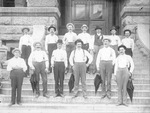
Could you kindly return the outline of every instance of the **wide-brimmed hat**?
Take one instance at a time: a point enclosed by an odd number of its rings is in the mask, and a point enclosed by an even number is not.
[[[120,48],[124,48],[126,51],[126,46],[122,45],[121,44],[118,48],[118,52]]]
[[[84,26],[85,27],[88,29],[88,26],[85,24],[84,23],[81,27],[81,31],[82,30]]]
[[[105,40],[109,40],[107,41],[111,42],[111,39],[107,37],[105,37],[105,39],[104,37],[102,41],[104,42]]]
[[[67,26],[72,26],[74,30],[75,28],[75,27],[73,23],[68,23],[66,26],[67,29],[69,27]]]
[[[42,43],[40,42],[34,42],[33,46],[35,47],[38,43],[39,44],[42,46]]]
[[[62,39],[58,39],[57,43],[62,44],[63,44],[63,43]]]
[[[56,26],[55,28],[52,24],[48,29],[49,32],[52,27],[56,32]]]
[[[75,45],[80,42],[81,42],[83,46],[83,41],[81,39],[77,39],[75,42]]]
[[[99,26],[96,26],[95,30],[99,29],[101,30],[103,29]]]
[[[26,27],[24,28],[22,28],[22,32],[26,29],[27,29],[29,33],[30,29]]]
[[[14,52],[19,51],[20,55],[21,54],[21,50],[18,48],[16,48],[12,50],[12,54],[14,54]]]

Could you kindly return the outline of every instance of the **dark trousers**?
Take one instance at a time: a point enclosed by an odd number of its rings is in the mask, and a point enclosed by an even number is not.
[[[106,94],[110,96],[111,94],[111,85],[112,71],[113,68],[112,61],[101,61],[100,64],[100,72],[102,79],[102,91],[103,95],[107,95]],[[106,90],[105,84],[107,80],[107,88]]]
[[[64,79],[65,67],[64,62],[55,62],[54,65],[54,73],[55,87],[55,93],[58,94],[63,94],[63,87]]]
[[[42,80],[43,90],[43,94],[44,96],[47,92],[47,75],[45,71],[46,65],[45,67],[45,62],[44,61],[42,62],[33,62],[34,68],[35,66],[35,71],[37,83],[36,90],[36,94],[40,94],[39,86],[40,76],[39,76],[41,73]]]
[[[21,101],[21,93],[22,87],[23,79],[25,72],[24,74],[23,70],[19,70],[15,69],[16,70],[12,70],[10,73],[11,85],[12,92],[11,90],[11,103],[14,104],[15,104],[16,96],[16,91],[17,93],[17,103],[19,104]]]
[[[132,49],[130,48],[126,48],[125,54],[126,52],[126,54],[131,56],[132,58],[133,54]]]
[[[49,64],[49,71],[52,72],[51,63],[51,59],[53,50],[57,49],[57,44],[55,43],[50,43],[52,44],[48,44],[48,52]]]
[[[25,60],[27,67],[26,75],[27,74],[29,74],[29,70],[28,59],[31,52],[31,46],[22,45],[22,49],[21,47],[22,51],[21,58],[23,58]]]

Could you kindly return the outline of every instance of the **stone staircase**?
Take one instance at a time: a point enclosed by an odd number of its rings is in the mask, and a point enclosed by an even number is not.
[[[33,94],[29,78],[24,78],[23,86],[22,91],[22,99],[23,105],[18,107],[17,105],[13,106],[9,110],[7,106],[10,101],[11,88],[10,87],[10,81],[4,81],[2,82],[3,86],[1,90],[0,99],[1,103],[0,106],[0,110],[5,113],[7,112],[16,113],[24,112],[36,112],[40,113],[49,111],[53,113],[61,113],[59,112],[66,113],[101,113],[149,113],[150,109],[150,77],[149,72],[150,68],[149,65],[149,61],[145,58],[142,55],[137,48],[136,46],[134,52],[134,57],[133,57],[135,65],[135,69],[133,75],[134,80],[133,81],[134,87],[135,87],[133,100],[132,104],[128,96],[128,101],[129,107],[121,106],[116,106],[117,100],[117,86],[113,76],[112,79],[112,97],[110,100],[106,98],[107,99],[101,99],[101,88],[99,88],[98,92],[95,96],[94,79],[95,75],[93,75],[87,74],[87,89],[88,99],[84,99],[82,96],[81,90],[80,90],[79,97],[72,99],[72,93],[69,93],[68,83],[70,75],[70,74],[65,75],[64,86],[64,91],[65,97],[63,98],[60,97],[54,98],[54,81],[53,74],[49,74],[48,77],[48,91],[50,95],[49,99],[44,98],[42,95],[42,82],[40,81],[41,96],[37,99],[34,98],[34,94]],[[81,85],[80,88],[81,89]]]

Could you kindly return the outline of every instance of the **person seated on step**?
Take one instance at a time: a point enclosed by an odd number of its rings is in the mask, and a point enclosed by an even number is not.
[[[37,83],[36,86],[37,84],[36,89],[36,94],[35,98],[38,98],[40,95],[39,85],[40,77],[40,73],[42,78],[43,84],[43,96],[47,98],[49,98],[49,96],[47,92],[47,74],[49,67],[49,62],[47,54],[43,49],[42,51],[42,43],[40,42],[35,42],[34,45],[34,49],[35,47],[34,51],[32,51],[29,57],[28,61],[28,65],[29,65],[31,69],[35,71]]]
[[[119,55],[116,59],[115,62],[114,74],[116,77],[118,89],[118,102],[117,106],[122,105],[128,106],[127,103],[127,85],[129,78],[129,76],[131,76],[134,69],[134,63],[132,58],[131,57],[131,56],[125,54],[126,48],[124,45],[121,45],[118,47]],[[128,70],[128,68],[130,65],[130,70]]]
[[[51,65],[54,71],[52,72],[54,72],[55,88],[55,95],[56,93],[55,97],[58,96],[64,97],[63,92],[63,87],[64,79],[65,69],[66,69],[68,64],[67,61],[67,54],[65,50],[63,49],[62,48],[63,41],[60,39],[58,39],[57,44],[57,49],[53,51],[51,61]]]
[[[11,87],[11,101],[9,105],[10,106],[14,105],[16,100],[17,100],[17,102],[18,105],[21,105],[21,92],[22,88],[23,78],[25,75],[25,71],[27,70],[27,66],[24,60],[25,59],[20,58],[21,53],[20,49],[16,48],[11,52],[14,54],[14,57],[9,60],[7,67],[7,71],[11,72],[10,73]],[[16,92],[17,94],[17,99],[16,98]]]

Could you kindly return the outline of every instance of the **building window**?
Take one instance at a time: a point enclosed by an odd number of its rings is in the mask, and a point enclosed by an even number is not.
[[[3,0],[3,7],[15,7],[15,0]]]

